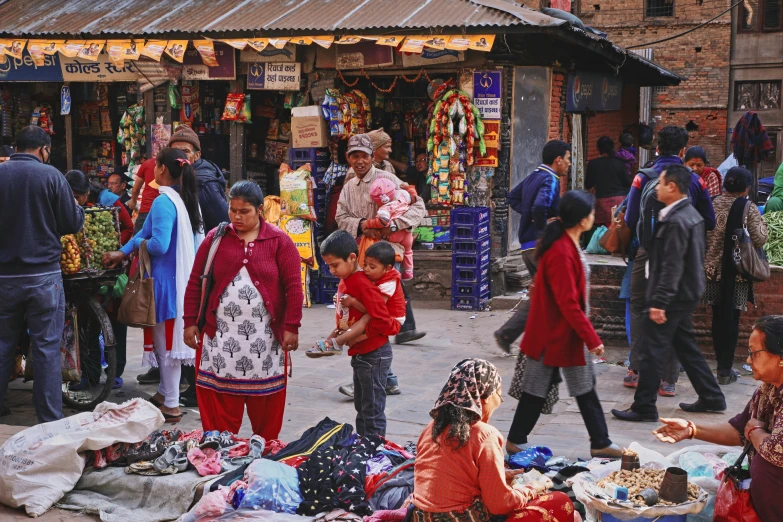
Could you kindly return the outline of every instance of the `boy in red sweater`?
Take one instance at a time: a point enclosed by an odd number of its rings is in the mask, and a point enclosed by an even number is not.
[[[351,364],[353,369],[354,403],[357,413],[355,431],[363,437],[372,434],[385,436],[386,426],[385,408],[386,398],[386,382],[392,359],[392,349],[387,336],[399,333],[400,323],[392,318],[380,289],[358,268],[358,246],[355,239],[347,232],[340,230],[330,235],[321,245],[321,256],[332,274],[340,279],[338,287],[338,302],[343,295],[356,296],[366,310],[369,317],[364,334],[367,338],[359,341],[349,347],[348,354],[352,357]],[[338,317],[338,329],[347,330],[361,319],[364,313],[355,308],[350,308]],[[338,304],[338,311],[343,307]]]
[[[401,273],[394,268],[396,254],[392,246],[387,241],[379,241],[366,250],[363,273],[380,289],[387,306],[389,313],[400,325],[404,324],[406,317],[406,303],[401,284]],[[367,339],[365,332],[370,317],[360,299],[347,294],[341,294],[339,299],[335,296],[337,327],[327,339],[317,341],[315,346],[306,352],[307,357],[316,358],[342,354],[345,345],[352,345]],[[359,320],[352,324],[348,324],[350,309],[355,309],[364,314]]]

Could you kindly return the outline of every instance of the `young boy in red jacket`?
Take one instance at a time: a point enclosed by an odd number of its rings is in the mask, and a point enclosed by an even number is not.
[[[367,338],[356,343],[348,349],[348,355],[352,357],[354,392],[354,404],[357,411],[356,432],[360,435],[365,436],[373,434],[385,437],[386,427],[385,407],[386,399],[386,382],[392,359],[392,349],[387,336],[398,334],[401,324],[392,318],[381,290],[364,273],[358,266],[358,246],[355,239],[347,232],[342,230],[332,233],[321,245],[321,256],[333,275],[341,279],[338,288],[338,303],[343,295],[355,296],[362,304],[370,318],[365,329],[364,334]],[[346,314],[337,314],[338,329],[346,330],[362,318],[364,313],[355,308],[349,308]]]
[[[400,325],[404,324],[406,317],[406,303],[401,284],[401,273],[394,268],[396,257],[395,249],[387,241],[379,241],[367,249],[362,270],[369,280],[379,288],[387,305],[389,313]],[[365,332],[368,323],[371,318],[359,298],[348,294],[341,294],[339,300],[335,297],[336,313],[338,325],[327,339],[317,341],[314,347],[307,351],[306,355],[311,358],[317,358],[342,354],[345,345],[352,345],[367,339]],[[355,309],[364,314],[359,320],[349,326],[350,309]]]

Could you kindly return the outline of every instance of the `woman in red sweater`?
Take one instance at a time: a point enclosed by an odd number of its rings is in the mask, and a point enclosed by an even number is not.
[[[214,257],[220,261],[213,264],[212,289],[206,300],[206,316],[200,332],[198,322],[202,296],[202,278],[217,229],[213,229],[199,248],[185,295],[185,342],[197,351],[196,392],[204,430],[228,431],[234,433],[239,432],[246,404],[254,433],[268,440],[277,439],[282,426],[287,382],[288,352],[298,348],[298,331],[301,322],[303,297],[301,280],[299,252],[291,239],[283,232],[263,220],[263,193],[254,182],[242,181],[233,186],[229,194],[231,223],[225,230]]]
[[[536,247],[538,266],[531,299],[528,326],[522,339],[521,350],[528,358],[521,385],[523,392],[513,420],[506,447],[510,454],[521,451],[528,441],[528,436],[536,424],[551,386],[560,382],[562,372],[571,396],[575,397],[590,437],[592,457],[620,458],[622,450],[609,439],[604,413],[595,390],[596,378],[587,352],[600,356],[605,348],[589,320],[589,266],[579,246],[581,233],[591,230],[594,222],[594,199],[587,192],[573,191],[562,196],[559,209],[560,217],[547,225]]]

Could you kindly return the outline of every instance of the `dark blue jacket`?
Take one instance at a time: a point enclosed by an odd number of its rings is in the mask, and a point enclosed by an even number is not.
[[[228,207],[225,190],[226,186],[226,181],[221,171],[215,164],[208,160],[200,159],[193,164],[197,179],[197,184],[199,195],[199,201],[204,227],[205,234],[220,224],[229,220]]]
[[[560,187],[559,178],[549,166],[542,165],[529,175],[510,192],[507,198],[508,203],[511,208],[521,215],[519,230],[519,239],[522,249],[533,248],[537,239],[545,227],[549,218],[559,216],[558,212],[560,197]]]
[[[19,153],[12,155],[7,162],[0,164],[0,256],[0,277],[43,275],[59,272],[62,249],[60,236],[77,233],[82,229],[84,221],[84,211],[77,203],[65,178],[55,167],[43,164],[35,155]]]

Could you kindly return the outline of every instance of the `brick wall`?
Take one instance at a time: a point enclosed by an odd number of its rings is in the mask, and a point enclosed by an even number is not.
[[[565,108],[567,84],[567,77],[565,73],[557,71],[553,71],[552,78],[550,102],[549,140],[556,139],[564,139],[561,129],[565,122]]]
[[[590,160],[598,157],[597,142],[600,137],[608,135],[615,143],[616,148],[619,148],[619,137],[625,128],[638,123],[639,113],[639,87],[635,85],[624,85],[623,92],[621,110],[593,114],[587,116],[587,133],[586,137],[587,149],[586,160]]]
[[[654,90],[652,115],[656,131],[668,124],[684,126],[691,120],[700,128],[691,134],[691,144],[704,146],[715,161],[724,157],[726,148],[728,102],[730,79],[731,17],[727,14],[687,35],[657,44],[652,45],[654,61],[687,79],[678,86]],[[708,0],[700,5],[696,2],[686,4],[685,0],[674,0],[674,17],[645,18],[645,0],[593,0],[580,6],[580,16],[586,24],[606,32],[611,41],[625,47],[665,39],[693,28],[717,15],[731,5],[730,0]]]

